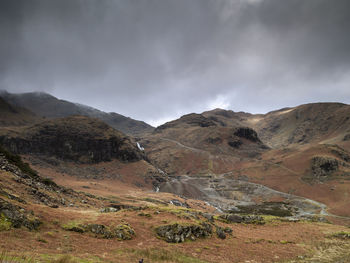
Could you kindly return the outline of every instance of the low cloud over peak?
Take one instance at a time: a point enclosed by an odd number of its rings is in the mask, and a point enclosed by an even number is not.
[[[345,0],[332,1],[324,0],[291,0],[287,1],[271,0],[191,0],[98,1],[64,0],[55,1],[35,0],[5,0],[0,2],[0,88],[13,92],[20,92],[36,90],[45,91],[62,98],[83,103],[108,111],[113,111],[139,119],[155,123],[190,112],[199,112],[215,107],[223,107],[238,111],[263,112],[282,107],[317,101],[333,101],[350,102],[350,36],[347,31],[350,26],[350,2]]]

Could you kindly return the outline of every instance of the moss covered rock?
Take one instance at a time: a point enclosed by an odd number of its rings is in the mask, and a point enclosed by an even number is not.
[[[12,227],[17,228],[23,226],[29,229],[29,230],[33,230],[37,229],[40,225],[41,223],[38,219],[34,218],[30,218],[29,216],[25,214],[25,210],[18,206],[12,204],[0,198],[0,230],[7,230]]]
[[[158,236],[165,240],[166,242],[173,243],[180,243],[185,241],[186,240],[195,240],[198,238],[203,238],[211,236],[212,232],[212,227],[210,224],[206,223],[202,223],[198,225],[194,224],[184,224],[174,223],[176,224],[172,224],[160,226],[156,228],[156,232]]]
[[[89,224],[85,225],[83,224],[78,224],[74,222],[71,222],[63,226],[64,229],[70,231],[81,233],[90,233],[95,235],[95,237],[109,239],[116,238],[119,240],[128,240],[132,239],[135,234],[135,232],[132,227],[128,224],[122,224],[118,225],[115,227],[106,226],[102,224]]]

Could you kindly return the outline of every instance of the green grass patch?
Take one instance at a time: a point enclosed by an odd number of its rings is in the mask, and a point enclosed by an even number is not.
[[[0,214],[0,231],[4,231],[9,230],[11,229],[12,223],[2,214]]]
[[[97,257],[92,257],[88,259],[76,257],[69,255],[63,255],[59,254],[55,255],[47,254],[41,254],[40,257],[39,262],[48,263],[94,263],[103,262]]]
[[[17,255],[13,255],[3,251],[3,252],[0,253],[0,263],[34,263],[34,258],[30,256],[22,255],[21,256]]]
[[[83,226],[82,222],[76,221],[70,221],[62,225],[62,228],[65,230],[70,231],[77,232],[81,233],[86,232],[86,231]]]

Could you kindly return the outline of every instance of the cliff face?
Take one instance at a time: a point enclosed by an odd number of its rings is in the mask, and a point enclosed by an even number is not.
[[[136,146],[132,139],[125,135],[111,128],[111,127],[99,120],[80,116],[71,117],[46,121],[39,124],[23,128],[20,130],[3,132],[0,137],[0,142],[12,152],[20,154],[36,154],[50,156],[54,156],[61,159],[76,161],[84,163],[95,162],[108,161],[115,158],[124,161],[135,161],[143,159],[143,154]]]

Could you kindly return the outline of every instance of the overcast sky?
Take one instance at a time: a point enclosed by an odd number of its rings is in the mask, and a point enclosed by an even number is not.
[[[112,111],[157,125],[163,122],[191,112],[200,112],[218,107],[238,111],[261,113],[288,106],[293,106],[309,102],[328,101],[350,102],[350,0],[344,0],[40,0],[0,0],[0,88],[12,92],[45,91],[60,98],[89,105],[105,111]]]

